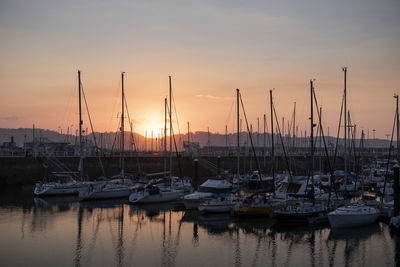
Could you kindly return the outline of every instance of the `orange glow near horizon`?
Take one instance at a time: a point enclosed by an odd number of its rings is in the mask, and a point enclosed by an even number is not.
[[[290,120],[296,102],[296,124],[301,132],[309,131],[309,80],[316,78],[315,89],[323,114],[323,124],[333,136],[338,126],[343,89],[343,66],[348,66],[348,104],[353,123],[357,124],[358,134],[376,129],[376,138],[382,138],[391,133],[395,106],[392,94],[399,94],[400,74],[400,55],[398,47],[400,40],[400,2],[366,3],[362,1],[318,3],[291,3],[289,8],[286,2],[268,3],[264,1],[246,2],[239,1],[215,3],[211,1],[196,2],[195,6],[174,1],[153,3],[134,1],[121,3],[105,2],[100,5],[90,2],[83,5],[74,2],[46,4],[23,0],[23,3],[7,0],[0,10],[0,32],[2,39],[0,46],[0,90],[0,128],[31,128],[34,123],[37,128],[67,131],[68,126],[75,132],[78,124],[77,69],[82,70],[82,82],[95,132],[118,131],[121,106],[121,71],[125,71],[125,92],[130,116],[135,133],[157,136],[163,127],[164,99],[168,94],[168,75],[172,75],[174,133],[186,133],[186,123],[190,122],[191,132],[209,130],[216,133],[235,132],[235,89],[240,88],[249,123],[257,130],[257,117],[262,122],[263,114],[267,114],[267,126],[269,130],[269,90],[274,88],[274,100],[279,123]],[[90,130],[88,115],[83,101],[84,128]],[[124,129],[130,130],[128,120]]]

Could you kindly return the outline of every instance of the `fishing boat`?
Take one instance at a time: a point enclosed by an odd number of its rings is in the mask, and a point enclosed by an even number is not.
[[[371,224],[377,221],[379,215],[379,211],[372,207],[367,206],[363,204],[359,204],[357,205],[353,205],[339,208],[332,212],[328,213],[328,219],[331,227],[336,228],[354,227]]]

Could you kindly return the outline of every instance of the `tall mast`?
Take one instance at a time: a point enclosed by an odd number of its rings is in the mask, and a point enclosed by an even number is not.
[[[263,117],[263,157],[264,165],[263,163],[264,167],[264,173],[266,170],[266,155],[265,151],[266,143],[266,114],[264,114]]]
[[[239,106],[239,96],[240,94],[239,89],[236,89],[237,101],[237,182],[239,187],[240,173],[240,167],[239,163],[240,159],[240,128],[239,113],[240,115]]]
[[[295,148],[296,131],[296,102],[294,102],[294,106],[293,121],[293,148]]]
[[[83,122],[82,120],[81,101],[81,73],[79,69],[78,71],[78,81],[79,99],[79,150],[80,162],[79,166],[80,176],[82,179],[83,175],[83,159],[82,161],[83,156],[83,152],[82,133],[82,126]]]
[[[165,112],[164,115],[164,176],[166,176],[167,162],[166,163],[167,153],[167,98],[163,99],[165,100],[164,111]]]
[[[310,80],[310,97],[311,103],[310,101],[311,106],[310,115],[310,125],[311,129],[310,138],[311,159],[312,161],[311,174],[312,190],[314,190],[314,141],[313,139],[314,135],[314,131],[313,110],[313,80]]]
[[[227,125],[225,125],[225,142],[226,150],[228,147],[228,132]]]
[[[342,69],[344,73],[344,156],[345,166],[344,164],[345,179],[346,185],[347,183],[347,80],[346,82],[347,76],[347,67],[345,67]]]
[[[190,137],[190,126],[189,122],[187,122],[188,132],[188,140],[187,138],[188,145],[189,147]]]
[[[170,127],[169,132],[170,130],[170,155],[170,170],[169,177],[171,180],[172,170],[172,91],[171,80],[171,76],[169,76],[169,113]]]
[[[270,90],[270,103],[271,121],[271,150],[272,168],[273,186],[273,193],[275,197],[275,163],[274,144],[274,133],[273,114],[273,103],[272,94],[272,90]]]
[[[396,100],[396,123],[397,129],[396,127],[397,133],[397,139],[396,137],[397,143],[397,160],[399,160],[400,150],[399,130],[399,101],[397,93],[394,97]]]
[[[124,102],[125,98],[124,93],[124,76],[125,72],[123,72],[121,73],[121,77],[122,83],[121,81],[122,87],[122,102],[121,109],[122,107],[121,118],[121,176],[124,177]]]
[[[259,136],[260,128],[259,121],[259,117],[257,117],[257,147],[259,147]]]

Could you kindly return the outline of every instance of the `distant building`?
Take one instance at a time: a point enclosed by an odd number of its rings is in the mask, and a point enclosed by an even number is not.
[[[0,156],[23,156],[24,154],[24,152],[22,148],[18,147],[17,146],[13,136],[11,136],[11,138],[10,142],[3,142],[3,143],[0,147]]]

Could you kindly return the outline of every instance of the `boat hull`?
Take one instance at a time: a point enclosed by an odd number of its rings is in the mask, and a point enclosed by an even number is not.
[[[79,196],[81,200],[87,200],[106,199],[121,198],[128,197],[130,194],[130,190],[128,189],[121,189],[123,190],[103,191],[94,191],[84,192],[80,192]]]
[[[44,187],[36,186],[34,190],[34,194],[37,196],[54,196],[71,195],[75,195],[79,193],[79,190],[83,188],[83,186],[81,186],[75,185],[77,186],[52,186]]]
[[[272,211],[276,209],[281,208],[281,206],[259,206],[255,207],[249,206],[236,205],[235,207],[234,205],[234,214],[240,216],[269,216]]]
[[[208,205],[200,204],[198,208],[199,211],[207,213],[228,213],[232,210],[233,206],[234,205]]]
[[[183,195],[181,192],[177,191],[173,191],[169,192],[161,192],[157,194],[149,194],[145,192],[135,192],[129,195],[129,202],[134,203],[142,204],[159,203],[172,201],[180,199]]]
[[[374,213],[372,214],[368,214],[356,215],[358,214],[350,215],[342,215],[328,214],[328,219],[331,226],[331,227],[336,228],[355,227],[359,226],[368,225],[376,222],[378,218],[379,214],[378,213]]]
[[[281,223],[286,224],[297,224],[295,225],[304,224],[308,224],[310,218],[316,218],[322,213],[320,212],[316,212],[314,213],[296,213],[298,214],[290,213],[275,213],[273,217],[275,220]]]

